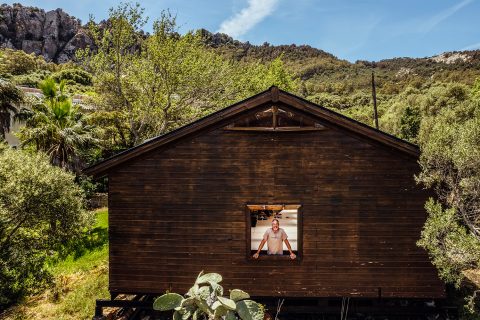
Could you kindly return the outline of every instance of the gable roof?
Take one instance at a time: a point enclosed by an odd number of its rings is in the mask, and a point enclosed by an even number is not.
[[[127,161],[153,150],[166,145],[188,135],[201,130],[270,102],[275,103],[280,102],[326,121],[400,151],[414,157],[419,157],[419,148],[415,145],[340,114],[282,90],[275,86],[273,86],[267,90],[232,105],[209,115],[196,121],[160,136],[150,139],[139,145],[124,151],[114,156],[87,168],[83,172],[88,175],[99,176],[106,175],[109,170]]]

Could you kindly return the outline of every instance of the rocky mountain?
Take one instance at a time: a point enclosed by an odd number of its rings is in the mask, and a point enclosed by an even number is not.
[[[63,63],[72,59],[77,48],[83,48],[93,43],[82,26],[80,20],[65,13],[62,9],[58,9],[46,12],[42,9],[31,7],[26,7],[19,4],[9,5],[3,4],[0,8],[0,46],[9,48],[22,50],[28,53],[34,53],[42,56],[48,61]]]
[[[322,50],[306,45],[272,45],[268,43],[256,45],[236,40],[225,34],[215,33],[202,29],[197,31],[201,34],[205,44],[221,54],[238,60],[249,61],[256,60],[269,61],[281,55],[287,67],[303,80],[314,79],[322,81],[326,79],[341,81],[359,74],[374,67],[378,70],[383,70],[393,77],[418,76],[428,78],[447,70],[480,70],[480,50],[457,52],[443,53],[433,57],[417,58],[398,58],[383,60],[377,62],[363,61],[358,61],[354,63],[339,59],[333,55]],[[33,7],[27,7],[20,4],[9,5],[3,4],[0,8],[0,47],[7,47],[41,55],[48,61],[63,63],[72,59],[77,49],[92,45],[92,41],[80,20],[66,13],[61,9],[49,11]]]
[[[375,68],[376,72],[383,75],[384,80],[395,81],[406,78],[417,77],[427,79],[440,76],[445,73],[450,75],[454,72],[461,72],[467,70],[476,74],[480,74],[480,50],[475,50],[459,52],[446,52],[432,57],[416,58],[395,58],[376,61],[357,61],[353,63],[338,58],[331,54],[319,49],[306,45],[273,45],[266,43],[259,45],[254,45],[247,42],[241,42],[224,34],[212,33],[203,29],[199,31],[206,45],[220,53],[234,59],[246,61],[255,60],[270,61],[281,55],[287,67],[303,80],[311,80],[315,82],[350,81],[359,82],[354,78],[369,78],[364,75],[370,73],[372,68]],[[369,82],[364,85],[370,86]]]

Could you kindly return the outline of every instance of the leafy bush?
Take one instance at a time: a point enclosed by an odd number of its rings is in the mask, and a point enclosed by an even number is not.
[[[60,67],[56,64],[51,62],[46,62],[43,56],[36,56],[34,53],[28,54],[21,50],[17,50],[6,48],[4,49],[0,49],[0,75],[5,75],[9,74],[14,75],[22,75],[41,70],[52,72],[55,71]]]
[[[430,198],[426,205],[426,209],[429,215],[426,223],[423,229],[421,240],[418,241],[418,245],[424,248],[428,251],[434,265],[438,268],[440,277],[449,283],[453,283],[458,287],[463,279],[462,271],[480,266],[480,241],[462,225],[454,209],[445,209],[437,202]]]
[[[479,98],[480,96],[480,78],[477,78],[474,83],[471,90],[471,94],[475,97]]]
[[[400,120],[400,137],[404,139],[408,140],[412,142],[415,142],[419,131],[421,119],[421,115],[419,110],[415,107],[407,106]]]
[[[37,88],[40,82],[42,81],[50,75],[50,71],[44,70],[39,70],[37,71],[29,74],[25,74],[14,76],[11,79],[12,83],[16,84],[17,85],[29,87],[33,88]]]
[[[19,75],[28,73],[37,69],[37,60],[34,54],[28,54],[21,50],[4,49],[1,56],[0,61],[0,73],[3,74],[8,73],[14,75]]]
[[[87,86],[91,86],[92,84],[92,75],[86,71],[76,68],[74,69],[65,69],[57,72],[52,75],[53,79],[57,82],[59,82],[62,80],[70,80],[74,83],[75,83]],[[66,83],[70,84],[70,82]]]
[[[464,271],[471,269],[480,269],[480,200],[478,193],[480,186],[480,101],[466,97],[466,89],[462,86],[451,84],[444,86],[445,90],[443,94],[436,88],[432,88],[439,93],[440,97],[428,97],[428,103],[435,111],[427,114],[422,120],[418,139],[422,152],[420,159],[421,172],[416,179],[427,187],[436,190],[437,201],[430,200],[426,206],[429,216],[423,230],[421,240],[417,243],[427,250],[433,263],[437,268],[441,278],[448,282],[454,283],[458,287],[463,286]],[[475,295],[470,295],[469,309],[473,309]],[[446,107],[440,107],[438,101],[447,101]]]
[[[462,103],[455,107],[443,109],[438,115],[428,117],[423,120],[418,139],[422,148],[420,163],[422,171],[418,178],[421,183],[428,187],[434,188],[441,203],[449,208],[453,208],[458,216],[469,229],[480,239],[480,199],[477,194],[480,186],[480,100]]]
[[[65,245],[76,239],[90,222],[89,216],[84,209],[84,196],[82,191],[74,182],[74,176],[61,169],[50,165],[47,157],[42,154],[31,154],[24,151],[18,151],[5,147],[1,147],[0,154],[0,307],[13,303],[24,296],[42,289],[50,280],[50,275],[45,266],[46,259],[56,252],[60,252]]]
[[[223,287],[219,284],[222,280],[221,274],[213,273],[204,274],[203,270],[198,276],[195,283],[184,297],[176,293],[168,293],[161,296],[156,299],[153,306],[155,310],[163,311],[174,310],[173,320],[202,319],[200,318],[233,320],[237,319],[248,320],[264,320],[264,312],[262,306],[251,300],[249,294],[239,289],[234,289],[230,291],[229,298],[223,296],[224,292]]]

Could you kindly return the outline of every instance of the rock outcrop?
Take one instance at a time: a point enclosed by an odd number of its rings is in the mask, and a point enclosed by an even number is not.
[[[69,61],[74,57],[75,51],[79,48],[84,48],[93,44],[86,31],[82,26],[80,20],[65,13],[62,9],[58,9],[46,12],[44,10],[32,7],[25,7],[19,4],[9,5],[3,4],[0,8],[0,46],[15,49],[20,49],[28,53],[34,53],[38,55],[42,55],[46,60],[61,63]]]
[[[59,9],[46,12],[45,10],[33,7],[27,7],[20,4],[7,5],[0,5],[0,47],[7,47],[41,55],[48,61],[63,63],[74,60],[76,49],[95,46],[88,34],[86,26],[82,26],[81,21]],[[227,54],[238,60],[247,59],[267,61],[282,55],[287,62],[301,61],[301,65],[305,65],[306,69],[298,71],[303,79],[307,79],[325,70],[326,66],[330,68],[349,67],[350,63],[322,50],[306,45],[272,45],[266,42],[261,45],[254,45],[248,42],[241,42],[225,34],[213,33],[201,28],[199,32],[206,46],[210,47],[220,53]],[[360,61],[355,62],[370,68],[374,66],[383,69],[395,70],[400,77],[412,72],[418,73],[418,69],[425,69],[427,73],[433,62],[444,68],[454,69],[461,65],[478,68],[480,64],[480,50],[444,53],[433,57],[417,58],[399,58],[387,59],[376,62]],[[104,28],[108,22],[103,21],[98,24],[100,29]],[[147,36],[141,31],[139,36],[144,37]]]
[[[467,52],[448,52],[432,57],[431,59],[436,62],[442,62],[447,64],[451,64],[455,63],[459,61],[466,62],[470,61],[472,58],[472,56],[468,55]]]

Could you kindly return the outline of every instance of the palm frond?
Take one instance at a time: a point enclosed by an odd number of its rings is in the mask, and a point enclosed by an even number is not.
[[[49,77],[39,83],[39,88],[46,99],[50,100],[54,99],[57,95],[57,86],[54,80],[54,79]]]
[[[26,126],[20,131],[19,136],[23,145],[30,145],[48,154],[53,164],[69,169],[75,169],[79,158],[85,151],[90,146],[97,144],[96,133],[95,127],[87,124],[85,118],[84,114],[80,111],[79,107],[74,105],[69,97],[64,95],[65,83],[60,83],[59,89],[52,79],[47,79],[41,83],[41,90],[45,95],[43,103],[32,106],[32,115],[27,119]]]

